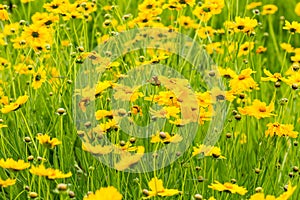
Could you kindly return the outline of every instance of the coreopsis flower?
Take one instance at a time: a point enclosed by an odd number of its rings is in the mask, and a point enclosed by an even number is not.
[[[118,124],[117,120],[113,119],[109,120],[107,122],[103,123],[100,124],[100,128],[101,132],[105,133],[106,132],[112,129],[118,128]]]
[[[38,134],[37,138],[40,144],[44,145],[48,147],[53,148],[58,145],[61,144],[61,140],[60,142],[57,138],[54,138],[50,139],[50,136],[47,134]]]
[[[300,15],[300,2],[296,4],[295,8],[295,12],[299,17]]]
[[[10,67],[11,64],[7,59],[0,57],[0,71],[1,71],[9,67]]]
[[[161,196],[163,197],[168,196],[172,196],[177,195],[181,193],[179,190],[175,189],[168,189],[164,188],[162,180],[155,177],[149,181],[148,185],[151,190],[150,191],[146,190],[144,190],[144,194],[147,196],[142,198],[144,199],[148,199],[155,196]]]
[[[41,67],[33,74],[33,78],[32,87],[35,89],[37,89],[41,87],[42,85],[46,80],[46,72],[43,67]]]
[[[1,159],[0,162],[0,167],[7,169],[11,169],[13,170],[20,171],[26,169],[30,167],[30,163],[24,162],[24,160],[20,160],[16,161],[14,159],[10,158],[6,159],[7,160]]]
[[[209,186],[208,187],[208,188],[212,188],[211,189],[223,192],[223,191],[228,192],[235,194],[236,193],[241,195],[245,195],[248,191],[243,187],[239,186],[236,184],[234,184],[227,182],[223,184],[218,181],[215,181],[215,183],[213,183]]]
[[[8,13],[3,4],[0,4],[0,20],[3,21],[9,20],[9,16]]]
[[[103,145],[92,145],[91,143],[87,142],[83,142],[82,145],[82,149],[85,151],[89,152],[94,155],[103,155],[111,153],[113,150],[113,146],[111,145],[101,146]]]
[[[291,182],[289,182],[287,189],[287,191],[282,194],[278,197],[277,196],[276,200],[287,200],[291,197],[295,190],[296,190],[297,186],[292,186]]]
[[[52,42],[52,38],[51,29],[50,29],[45,26],[37,24],[32,24],[29,26],[24,28],[24,31],[23,31],[21,36],[26,42],[32,46],[34,46],[37,44],[39,44],[41,46],[43,46],[47,44],[51,44]]]
[[[267,4],[269,5],[264,5],[263,8],[263,10],[261,14],[264,15],[271,15],[275,13],[278,9],[278,7],[277,6],[272,4]]]
[[[271,136],[271,137],[275,136],[275,135],[280,137],[285,136],[287,136],[293,138],[297,138],[298,134],[298,132],[296,131],[294,131],[294,126],[291,124],[281,124],[277,122],[273,123],[271,123],[267,124],[268,129],[266,130],[265,135],[267,136]]]
[[[173,134],[171,135],[167,132],[158,132],[154,135],[152,135],[151,139],[151,143],[156,143],[160,142],[165,144],[172,143],[176,143],[181,142],[183,138],[178,134]]]
[[[11,35],[15,35],[19,33],[19,29],[20,27],[19,23],[11,23],[4,26],[3,34],[6,36]]]
[[[138,8],[140,12],[149,13],[153,16],[156,16],[162,13],[161,4],[161,2],[160,1],[147,0],[143,1],[140,5],[139,3]]]
[[[39,176],[43,176],[48,178],[49,179],[56,179],[67,178],[72,176],[72,174],[73,173],[69,172],[65,174],[59,170],[57,169],[47,168],[46,169],[44,165],[43,165],[36,166],[32,166],[30,169],[30,173]]]
[[[251,10],[258,7],[262,5],[262,2],[253,2],[249,3],[246,7],[247,10]]]
[[[264,72],[267,76],[268,77],[261,77],[261,81],[269,81],[276,82],[281,81],[282,77],[283,78],[280,73],[276,73],[272,74],[271,72],[266,69],[263,70]]]
[[[291,44],[285,43],[281,43],[280,45],[282,49],[283,49],[287,52],[290,53],[294,52],[294,48]]]
[[[28,95],[24,95],[24,96],[17,97],[19,98],[14,102],[4,106],[1,110],[1,112],[5,114],[11,112],[11,111],[15,111],[19,109],[20,107],[26,103],[29,97]]]
[[[267,51],[267,48],[263,46],[259,46],[256,50],[257,55],[258,54],[261,54]]]
[[[224,53],[224,49],[221,48],[222,44],[221,42],[216,42],[208,44],[205,46],[205,47],[208,54],[214,54],[212,53],[222,54]]]
[[[256,19],[252,19],[248,17],[243,18],[241,17],[235,17],[235,21],[226,21],[224,24],[226,28],[231,29],[235,32],[241,32],[250,34],[250,33],[254,32],[255,27],[259,24],[258,23]]]
[[[100,120],[106,117],[111,118],[113,117],[113,113],[112,111],[104,110],[97,110],[95,114],[96,120]]]
[[[291,34],[298,33],[300,33],[300,23],[296,21],[292,21],[292,23],[290,23],[290,22],[286,20],[285,22],[285,26],[283,28],[284,30],[288,30]]]
[[[112,186],[108,186],[110,187],[103,187],[96,191],[94,192],[96,193],[91,193],[84,197],[83,200],[96,200],[100,199],[111,200],[120,200],[122,199],[122,195],[117,189]]]
[[[115,162],[114,168],[119,171],[122,171],[131,167],[136,164],[140,161],[144,154],[145,149],[143,146],[139,146],[137,147],[130,147],[132,148],[127,150],[129,151],[122,151],[120,155],[120,159],[116,164]],[[132,151],[136,151],[136,153],[131,154]],[[130,150],[131,152],[129,152]]]
[[[196,28],[197,24],[192,18],[188,16],[183,16],[183,15],[177,18],[177,23],[182,27],[186,29],[191,29]]]
[[[218,67],[219,74],[223,77],[226,78],[230,78],[230,79],[234,78],[238,76],[235,71],[229,68],[225,68],[225,69],[221,67]]]
[[[206,27],[202,27],[200,28],[196,31],[198,36],[203,39],[204,39],[214,36],[215,31],[214,30],[211,26],[204,26]]]
[[[196,6],[194,10],[193,11],[193,15],[195,15],[200,21],[205,22],[209,21],[213,15],[211,12],[213,6],[212,6],[208,4],[204,4],[200,6]]]
[[[295,84],[298,85],[300,85],[300,72],[298,71],[291,74],[291,75],[286,78],[282,78],[282,81],[291,86]]]
[[[9,178],[5,180],[2,180],[0,177],[0,187],[4,187],[3,188],[14,185],[16,183],[16,179],[11,179]]]
[[[254,42],[245,42],[245,43],[241,45],[239,49],[238,56],[247,55],[251,52],[250,51],[254,48]]]
[[[251,196],[249,200],[287,200],[291,197],[295,190],[297,186],[295,186],[293,187],[290,182],[289,182],[288,186],[287,191],[282,194],[278,197],[277,198],[273,195],[265,195],[264,193],[260,192],[255,194]]]
[[[211,156],[215,158],[224,159],[226,158],[222,155],[221,154],[221,149],[219,147],[211,146],[207,146],[203,144],[202,144],[200,145],[199,145],[195,147],[193,147],[193,151],[192,156],[201,155],[207,156],[207,157]]]
[[[246,115],[253,116],[258,119],[274,116],[275,114],[271,113],[274,111],[274,102],[272,102],[267,106],[265,102],[261,102],[260,100],[256,99],[255,99],[252,104],[251,106],[247,106],[243,108],[239,107],[238,110],[242,115]]]
[[[242,93],[240,92],[248,91],[253,89],[257,89],[258,87],[258,85],[251,76],[251,74],[256,73],[256,72],[249,68],[242,70],[241,73],[232,79],[230,80],[229,84],[232,90],[233,91],[237,93]]]

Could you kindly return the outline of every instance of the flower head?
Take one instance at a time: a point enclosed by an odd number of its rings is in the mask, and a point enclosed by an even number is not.
[[[245,195],[247,192],[247,191],[244,187],[238,186],[238,185],[227,182],[223,184],[217,181],[214,182],[216,183],[213,183],[209,186],[208,187],[214,190],[222,191],[226,191],[235,194],[233,193],[237,193],[241,195]]]
[[[122,195],[117,189],[112,186],[108,186],[110,187],[105,187],[101,188],[94,193],[90,193],[89,195],[84,197],[83,200],[96,200],[100,199],[111,200],[120,200],[122,199]]]
[[[155,196],[171,196],[176,195],[182,193],[179,190],[175,189],[168,189],[164,188],[162,180],[155,177],[151,179],[148,184],[150,189],[152,190],[148,191],[147,192],[147,197],[143,198],[144,199],[148,199]]]

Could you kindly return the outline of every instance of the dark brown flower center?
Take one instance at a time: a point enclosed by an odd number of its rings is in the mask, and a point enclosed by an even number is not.
[[[31,37],[38,38],[39,37],[39,33],[35,31],[33,31],[31,35],[33,36]]]

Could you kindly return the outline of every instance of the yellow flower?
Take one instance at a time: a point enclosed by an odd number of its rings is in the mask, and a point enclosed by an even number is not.
[[[258,119],[274,116],[275,114],[271,113],[274,111],[274,104],[272,101],[267,107],[266,103],[260,101],[256,99],[252,102],[254,103],[250,106],[247,106],[243,108],[240,108],[239,106],[238,110],[242,115],[246,115],[253,116]]]
[[[104,118],[105,117],[109,117],[110,119],[113,115],[112,111],[102,110],[97,110],[95,114],[96,120],[99,120]]]
[[[292,21],[292,23],[290,23],[290,22],[286,20],[285,22],[285,26],[283,28],[284,30],[288,30],[291,34],[298,33],[300,33],[300,23],[296,21]]]
[[[107,145],[108,146],[97,145],[93,145],[87,142],[83,142],[82,145],[82,149],[85,151],[87,151],[93,154],[94,155],[103,155],[108,154],[113,151],[113,146]]]
[[[15,184],[16,183],[16,179],[11,179],[9,178],[5,180],[2,180],[0,177],[0,187],[3,187],[4,188]]]
[[[27,163],[22,160],[20,160],[16,161],[11,158],[8,158],[6,161],[3,159],[0,160],[0,167],[7,169],[12,169],[18,171],[26,169],[30,167],[30,163]]]
[[[250,51],[254,48],[254,42],[245,42],[245,43],[241,45],[239,51],[238,56],[247,55],[251,52]]]
[[[167,132],[157,132],[156,134],[151,137],[151,143],[156,143],[160,142],[165,144],[172,143],[176,143],[181,142],[183,138],[179,135],[177,134],[171,135]]]
[[[264,193],[257,193],[253,195],[252,195],[249,200],[276,200],[276,197],[272,195],[268,195],[265,197]]]
[[[277,122],[273,123],[271,123],[267,124],[268,130],[267,129],[265,133],[267,137],[269,134],[272,138],[275,135],[280,136],[278,137],[286,136],[294,138],[297,138],[298,134],[298,132],[296,131],[294,131],[294,126],[291,124],[280,124]]]
[[[8,13],[3,4],[0,4],[0,20],[3,21],[9,20],[9,16]]]
[[[197,156],[195,155],[203,154],[205,156],[210,157],[208,156],[213,156],[214,158],[225,159],[225,157],[221,155],[221,149],[217,147],[213,146],[207,146],[202,144],[200,145],[196,146],[198,147],[193,147],[193,151],[192,156]]]
[[[267,4],[269,5],[265,5],[263,6],[263,10],[261,14],[264,15],[270,15],[275,13],[278,9],[278,7],[277,6],[272,4]]]
[[[247,10],[251,10],[257,7],[262,5],[262,2],[251,2],[253,3],[249,3],[246,7]]]
[[[295,12],[299,17],[300,15],[300,1],[299,3],[297,3],[295,8]]]
[[[45,26],[44,26],[37,24],[32,24],[29,26],[24,28],[24,30],[21,36],[23,39],[31,45],[33,46],[36,44],[43,46],[47,43],[50,44],[52,43],[52,38],[51,29],[50,29]]]
[[[72,173],[70,172],[66,174],[57,169],[47,168],[46,169],[44,165],[40,165],[36,167],[34,166],[32,166],[30,170],[30,173],[38,176],[43,176],[48,178],[49,179],[54,179],[67,178],[72,176]]]
[[[89,195],[83,198],[83,200],[97,200],[101,199],[110,200],[120,200],[122,199],[122,195],[117,189],[112,186],[108,186],[110,187],[105,187],[101,188],[94,193],[89,194]]]
[[[295,186],[293,187],[290,182],[289,182],[287,191],[282,194],[278,197],[276,199],[276,197],[272,195],[268,195],[265,197],[264,193],[257,193],[251,196],[249,200],[287,200],[291,197],[297,186]]]
[[[147,197],[143,197],[143,199],[148,199],[155,196],[172,196],[182,193],[178,190],[174,189],[167,189],[163,187],[163,182],[162,180],[155,177],[149,181],[148,185],[151,190],[146,192]]]
[[[250,34],[250,33],[254,32],[255,27],[259,24],[258,23],[256,19],[252,19],[248,17],[243,18],[239,17],[235,17],[235,21],[226,21],[224,24],[226,28],[231,29],[235,32],[241,32]]]
[[[9,105],[5,105],[1,110],[1,112],[5,114],[6,113],[8,113],[12,111],[16,111],[18,109],[24,104],[26,103],[29,97],[30,96],[25,95],[23,96],[17,97],[19,98],[15,101],[17,102],[10,103]]]
[[[290,53],[294,52],[294,48],[291,44],[285,43],[281,43],[280,45],[282,49],[283,49],[289,53]]]
[[[257,89],[258,87],[257,83],[254,80],[251,76],[251,74],[256,73],[256,72],[249,68],[242,70],[240,74],[232,79],[230,80],[229,84],[232,90],[233,91],[237,93],[242,93],[240,92],[248,91],[253,89]]]
[[[177,22],[180,26],[186,29],[195,28],[196,28],[197,24],[196,23],[192,18],[188,16],[183,16],[183,15],[179,17],[178,16]]]
[[[204,39],[212,37],[214,34],[215,33],[213,28],[210,26],[204,26],[206,27],[202,27],[197,30],[197,34],[200,38]]]
[[[287,200],[291,197],[295,190],[296,190],[297,186],[295,186],[293,187],[290,181],[288,185],[287,191],[282,194],[278,197],[277,196],[276,200]]]
[[[274,82],[281,81],[282,77],[280,73],[277,73],[271,74],[271,72],[266,69],[264,69],[264,73],[269,77],[261,77],[261,81],[270,81]]]
[[[258,54],[262,54],[262,53],[267,51],[267,48],[263,46],[259,46],[256,50],[257,55]]]
[[[213,183],[209,186],[208,187],[214,190],[220,191],[224,191],[229,192],[234,194],[237,193],[241,195],[245,195],[247,192],[247,191],[244,187],[238,186],[238,185],[227,182],[223,184],[219,183],[221,182],[215,181],[215,183]]]
[[[39,143],[48,147],[49,146],[51,148],[53,148],[58,145],[61,144],[61,140],[60,142],[57,138],[54,138],[50,139],[50,136],[47,134],[41,135],[43,134],[38,134],[37,138],[39,141]]]
[[[122,171],[129,168],[134,165],[140,161],[144,154],[145,148],[143,146],[139,146],[137,147],[131,147],[131,149],[130,148],[126,151],[121,152],[121,157],[119,161],[114,166],[116,170]],[[134,154],[127,152],[130,151],[133,150],[137,152]]]
[[[33,79],[32,86],[35,90],[36,89],[40,88],[42,84],[46,81],[46,72],[43,67],[40,67],[37,71],[37,72],[33,74]]]

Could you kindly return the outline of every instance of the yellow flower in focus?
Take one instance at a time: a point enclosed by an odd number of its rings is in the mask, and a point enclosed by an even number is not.
[[[30,170],[30,173],[38,176],[43,176],[48,178],[49,179],[54,179],[67,178],[72,176],[72,173],[70,172],[66,174],[57,169],[47,168],[46,169],[44,165],[40,165],[38,166],[32,166]]]
[[[143,197],[143,199],[148,199],[155,196],[172,196],[182,193],[179,190],[175,189],[168,189],[164,188],[162,180],[155,177],[149,181],[148,185],[151,190],[144,193],[147,197]]]
[[[0,177],[0,187],[4,187],[3,188],[14,185],[16,183],[16,179],[11,179],[9,178],[5,180],[2,180]]]
[[[101,188],[94,193],[89,194],[89,195],[84,197],[83,200],[101,200],[99,199],[108,200],[120,200],[122,199],[122,195],[117,189],[112,186],[108,186],[110,187],[105,187]]]
[[[219,183],[221,182],[215,181],[216,182],[207,187],[212,189],[213,189],[213,190],[229,192],[233,194],[237,193],[241,195],[245,195],[248,191],[243,187],[239,186],[238,185],[227,182],[223,184]]]
[[[263,70],[264,72],[268,77],[261,77],[261,81],[270,81],[274,82],[281,81],[282,77],[280,73],[277,73],[271,74],[271,72],[266,69]]]
[[[38,134],[37,138],[39,141],[39,143],[48,147],[53,148],[58,145],[61,144],[61,140],[60,142],[57,138],[54,138],[50,139],[50,136],[47,134],[41,135],[43,134]]]
[[[22,160],[20,160],[16,161],[11,158],[8,158],[6,161],[3,159],[0,160],[0,167],[7,169],[10,169],[18,171],[26,169],[30,167],[30,163],[27,163]]]
[[[266,136],[270,136],[272,137],[276,135],[280,137],[285,136],[287,136],[293,138],[297,138],[298,134],[298,132],[296,131],[294,131],[294,126],[291,124],[281,124],[277,122],[274,123],[271,123],[267,124],[268,130],[267,128],[266,133],[265,131]]]
[[[105,117],[109,117],[110,119],[113,115],[112,111],[104,110],[97,110],[95,114],[96,120],[99,120],[104,118]]]
[[[248,68],[243,70],[242,70],[240,74],[232,79],[230,80],[229,84],[233,92],[238,93],[245,92],[243,91],[248,91],[254,89],[258,89],[258,85],[257,84],[251,76],[251,74],[256,73],[256,71],[252,71],[252,69]]]
[[[0,21],[4,21],[9,20],[9,16],[8,13],[3,4],[0,4]]]
[[[15,111],[21,107],[22,105],[26,103],[29,97],[30,96],[25,95],[23,96],[18,97],[18,99],[16,100],[17,101],[4,106],[1,110],[1,112],[5,114],[11,112],[11,111]]]
[[[32,86],[35,90],[36,89],[40,88],[42,84],[46,81],[46,72],[43,67],[40,67],[37,71],[37,72],[33,74],[33,79]]]
[[[257,193],[251,196],[249,200],[287,200],[291,197],[295,190],[297,186],[292,187],[291,182],[289,182],[288,186],[287,191],[282,194],[278,197],[276,198],[275,196],[271,195],[264,196],[266,195],[263,193]]]
[[[250,52],[254,47],[254,42],[246,42],[240,46],[238,54],[239,57],[243,55],[248,55]]]
[[[193,151],[192,156],[195,156],[201,154],[208,157],[211,156],[215,158],[223,159],[227,159],[225,157],[221,155],[221,149],[219,147],[211,146],[207,146],[203,144],[199,145],[197,147],[193,147]]]
[[[258,119],[274,116],[275,114],[271,113],[274,111],[274,104],[272,101],[267,107],[266,103],[260,101],[256,99],[255,99],[252,104],[251,106],[247,106],[243,108],[239,107],[238,110],[242,115],[246,115],[253,116]]]
[[[284,30],[288,30],[291,34],[298,33],[300,33],[300,23],[296,21],[292,21],[292,23],[290,23],[290,22],[286,20],[285,22],[285,26],[283,28]]]

